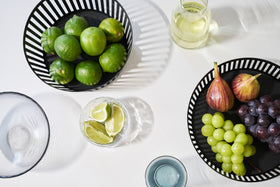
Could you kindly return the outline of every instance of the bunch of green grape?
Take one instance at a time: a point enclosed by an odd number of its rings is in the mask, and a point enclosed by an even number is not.
[[[253,138],[250,134],[246,134],[246,127],[242,124],[235,124],[235,126],[231,120],[225,120],[223,113],[219,112],[213,113],[213,115],[209,113],[205,113],[202,117],[203,126],[201,130],[203,136],[207,137],[207,143],[210,145],[213,152],[216,153],[216,160],[220,163],[222,163],[222,167],[223,171],[228,173],[232,172],[239,176],[242,176],[246,174],[246,169],[243,162],[245,157],[250,157],[256,153],[256,148],[252,145],[253,141]]]

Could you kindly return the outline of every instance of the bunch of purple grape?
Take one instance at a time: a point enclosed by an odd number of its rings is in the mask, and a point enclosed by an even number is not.
[[[237,108],[237,114],[253,136],[258,138],[260,141],[268,143],[270,150],[276,153],[280,153],[280,99],[274,99],[269,95],[263,95],[258,99],[250,100],[247,104],[243,104]]]

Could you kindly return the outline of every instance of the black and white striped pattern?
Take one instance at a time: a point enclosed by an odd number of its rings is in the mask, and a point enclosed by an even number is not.
[[[276,159],[277,161],[273,160],[277,164],[269,169],[262,170],[262,173],[254,172],[250,172],[243,176],[238,176],[232,173],[227,173],[222,170],[220,165],[215,159],[215,154],[211,150],[210,146],[208,145],[205,137],[201,133],[201,129],[202,125],[201,118],[204,113],[209,112],[213,112],[213,110],[209,108],[206,102],[206,96],[207,90],[211,83],[214,78],[214,71],[213,69],[204,76],[195,88],[190,99],[188,107],[187,115],[187,119],[188,129],[191,141],[195,149],[199,155],[207,165],[217,172],[224,176],[234,180],[245,182],[257,182],[267,180],[275,177],[280,175],[280,161]],[[238,71],[250,71],[259,72],[271,78],[274,82],[279,82],[280,76],[280,67],[272,62],[266,60],[254,58],[241,58],[228,61],[219,65],[219,71],[222,77],[226,73]],[[272,160],[267,160],[265,162],[272,162]],[[272,152],[267,154],[273,154]],[[277,93],[279,96],[280,92]],[[272,84],[271,82],[267,84]],[[231,113],[234,115],[234,112]],[[279,158],[279,154],[277,158]]]
[[[41,35],[48,27],[55,26],[59,26],[63,28],[62,25],[75,14],[82,15],[91,19],[93,24],[98,24],[103,18],[110,17],[117,19],[123,24],[125,35],[122,41],[127,50],[128,57],[132,48],[133,34],[130,20],[126,12],[120,3],[115,0],[41,0],[36,6],[31,13],[26,24],[23,37],[23,46],[26,59],[29,65],[33,71],[42,81],[51,86],[58,89],[68,91],[73,91],[96,90],[101,88],[109,84],[118,76],[119,72],[109,75],[104,75],[100,83],[94,86],[86,86],[78,83],[78,82],[64,86],[56,83],[50,76],[48,69],[50,62],[54,60],[54,58],[44,52],[41,46]]]

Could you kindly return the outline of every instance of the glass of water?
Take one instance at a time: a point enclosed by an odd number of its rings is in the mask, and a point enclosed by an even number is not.
[[[187,173],[185,168],[182,162],[176,158],[171,156],[160,156],[151,161],[147,168],[146,167],[145,177],[146,185],[149,187],[185,187],[187,183]]]
[[[0,112],[0,178],[6,178],[15,177],[23,174],[32,169],[36,165],[37,165],[44,155],[48,146],[50,135],[49,123],[45,113],[38,103],[31,98],[23,94],[15,92],[2,92],[0,95],[0,104],[1,102]]]
[[[206,45],[207,42],[211,17],[210,11],[208,8],[208,0],[180,0],[180,4],[174,10],[172,14],[171,25],[170,31],[174,42],[180,46],[184,48],[194,49],[195,48],[200,48]]]

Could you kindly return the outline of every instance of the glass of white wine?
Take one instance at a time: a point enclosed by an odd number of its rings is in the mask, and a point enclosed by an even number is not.
[[[184,48],[192,49],[196,48],[200,48],[206,45],[208,37],[210,21],[211,19],[211,14],[208,8],[208,0],[180,0],[180,5],[176,7],[172,14],[171,26],[170,31],[173,39],[176,44]]]

